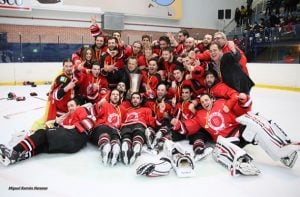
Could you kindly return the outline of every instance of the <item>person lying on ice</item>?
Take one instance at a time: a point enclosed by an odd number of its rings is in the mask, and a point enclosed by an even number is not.
[[[94,123],[89,114],[89,112],[86,108],[79,106],[75,99],[70,99],[67,104],[68,108],[68,112],[65,116],[60,118],[55,121],[59,125],[53,128],[47,129],[40,129],[31,135],[26,137],[11,149],[7,148],[4,144],[0,144],[0,162],[6,166],[29,158],[35,155],[42,153],[73,153],[77,152],[86,145],[88,138],[88,134]]]

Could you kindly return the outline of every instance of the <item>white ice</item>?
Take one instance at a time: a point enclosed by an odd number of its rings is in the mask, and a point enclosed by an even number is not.
[[[258,146],[249,145],[245,149],[254,159],[257,166],[261,171],[261,175],[253,177],[231,177],[226,169],[215,162],[210,156],[204,160],[196,163],[196,176],[192,178],[178,178],[173,171],[167,176],[156,178],[141,177],[136,175],[136,168],[141,164],[147,161],[155,161],[159,159],[157,156],[144,154],[139,158],[133,166],[126,166],[119,164],[115,167],[104,167],[100,161],[100,156],[95,146],[89,145],[76,154],[40,154],[28,160],[6,167],[0,166],[0,197],[25,196],[98,196],[102,197],[109,196],[172,196],[252,196],[282,196],[295,197],[300,195],[300,161],[297,161],[293,169],[286,168],[279,162],[275,162],[269,158],[265,152]],[[28,86],[0,86],[0,98],[6,98],[9,92],[15,92],[17,96],[25,96],[27,101],[19,101],[0,99],[0,142],[5,144],[9,141],[11,134],[17,131],[30,128],[34,120],[38,119],[43,113],[45,101],[28,96],[30,92],[37,92],[39,97],[45,99],[49,86],[39,86],[35,88]],[[284,91],[254,88],[251,95],[254,102],[253,111],[258,112],[278,123],[293,141],[300,141],[300,121],[299,117],[300,109],[300,93]],[[28,190],[9,190],[9,186],[16,187],[22,186],[27,187],[48,187],[46,191]],[[5,114],[10,119],[4,118]],[[182,143],[187,146],[187,142]]]

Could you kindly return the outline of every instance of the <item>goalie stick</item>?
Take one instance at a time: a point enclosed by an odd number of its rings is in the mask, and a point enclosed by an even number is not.
[[[195,162],[199,161],[205,158],[211,154],[213,150],[213,148],[212,147],[208,147],[206,148],[205,148],[204,152],[201,154],[196,154],[194,158]]]

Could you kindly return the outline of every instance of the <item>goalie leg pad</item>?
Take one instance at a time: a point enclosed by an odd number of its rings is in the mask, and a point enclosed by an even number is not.
[[[288,157],[293,154],[293,152],[300,150],[300,146],[298,145],[291,144],[291,141],[286,134],[275,122],[269,121],[265,118],[259,115],[257,115],[252,113],[248,113],[241,116],[236,119],[239,123],[247,126],[242,135],[245,140],[250,141],[254,141],[275,161]]]
[[[249,155],[242,149],[227,139],[221,136],[219,136],[217,140],[217,142],[212,154],[215,161],[219,162],[220,163],[229,170],[231,175],[233,176],[237,176],[241,174],[244,175],[256,175],[260,174],[260,172],[252,162],[253,158]]]

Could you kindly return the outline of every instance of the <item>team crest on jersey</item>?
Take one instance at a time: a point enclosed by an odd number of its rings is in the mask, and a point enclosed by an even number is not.
[[[224,129],[225,127],[224,119],[223,115],[219,112],[214,112],[210,114],[208,118],[208,123],[209,127],[218,132],[220,130]]]
[[[98,92],[96,91],[98,90],[94,91],[93,84],[89,84],[87,87],[87,93],[88,95],[95,94],[95,92]]]
[[[115,113],[111,113],[110,115],[109,113],[108,120],[109,124],[110,123],[117,128],[119,127],[120,123],[120,119],[119,115]]]
[[[124,122],[129,122],[138,121],[139,113],[135,112],[132,112],[128,114],[126,118],[126,121]]]

